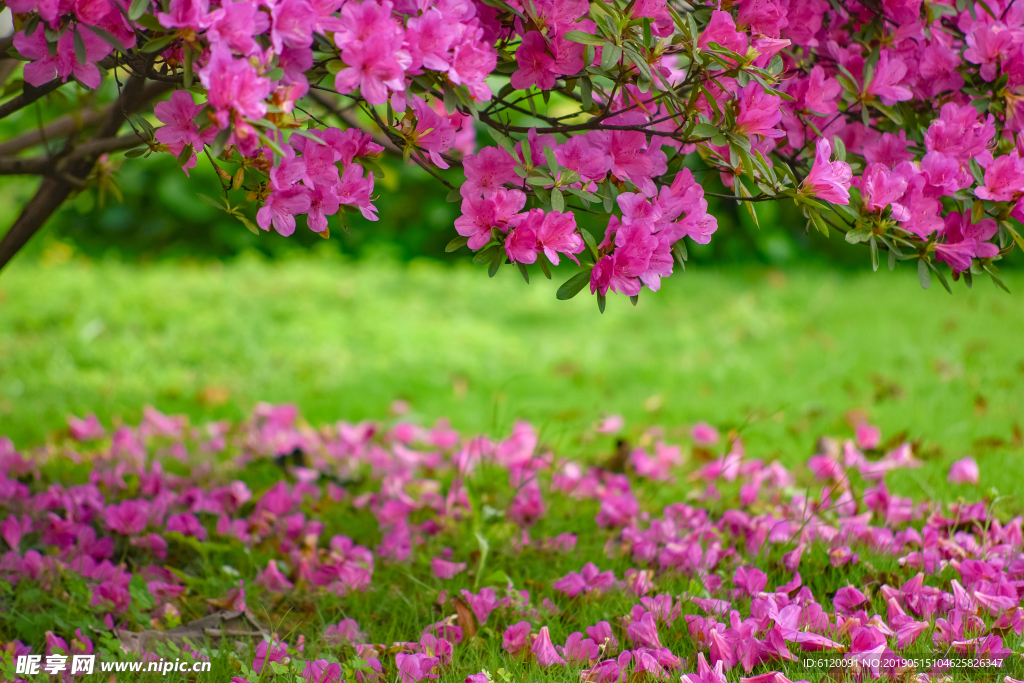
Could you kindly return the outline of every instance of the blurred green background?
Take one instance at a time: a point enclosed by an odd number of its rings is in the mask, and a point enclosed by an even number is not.
[[[911,265],[872,273],[867,250],[805,231],[805,219],[786,206],[759,205],[760,229],[729,201],[711,200],[721,228],[709,246],[692,246],[689,269],[666,280],[661,293],[644,292],[637,307],[614,295],[604,316],[585,292],[569,303],[555,300],[555,288],[574,271],[558,268],[550,283],[536,269],[528,286],[511,266],[490,280],[464,249],[446,254],[459,205],[445,201],[446,191],[420,169],[384,160],[385,175],[376,182],[381,221],[332,219],[329,241],[300,226],[293,238],[249,233],[242,224],[197,198],[217,183],[206,162],[188,180],[169,157],[129,161],[115,176],[122,197],[87,190],[63,209],[0,276],[0,431],[21,446],[39,443],[64,427],[66,415],[96,412],[106,424],[139,421],[144,404],[201,421],[243,418],[258,401],[295,402],[311,422],[384,418],[393,399],[405,398],[424,423],[447,416],[457,429],[503,434],[518,417],[532,420],[568,452],[592,449],[592,425],[606,413],[623,413],[634,440],[646,427],[658,424],[678,439],[699,419],[742,431],[753,456],[804,462],[821,434],[850,435],[851,423],[863,416],[882,427],[884,439],[911,439],[928,464],[924,471],[896,472],[892,481],[910,495],[960,495],[943,481],[950,461],[971,453],[982,459],[982,485],[1011,489],[1024,502],[1024,476],[1008,482],[1006,472],[1023,473],[1024,311],[1018,297],[1024,278],[1011,259],[1003,273],[1012,296],[979,277],[971,290],[956,282],[952,297],[935,282],[924,292]],[[10,225],[35,183],[9,177],[0,184],[0,225]]]
[[[111,257],[127,261],[231,259],[248,251],[275,258],[294,252],[305,252],[323,239],[300,225],[295,234],[285,239],[273,231],[254,236],[238,220],[198,199],[199,192],[216,197],[219,185],[213,170],[204,158],[187,179],[169,155],[155,155],[147,159],[131,159],[114,175],[123,200],[108,191],[102,198],[96,188],[82,193],[55,216],[46,229],[50,238],[73,247],[76,252],[93,259]],[[446,201],[447,189],[420,167],[385,158],[381,165],[386,174],[375,179],[381,220],[374,223],[351,213],[331,218],[328,244],[333,251],[358,258],[383,254],[400,261],[424,257],[450,262],[467,259],[468,252],[446,254],[445,247],[456,234],[452,224],[459,214],[460,204]],[[710,198],[710,209],[719,219],[719,230],[709,245],[689,244],[695,263],[787,265],[811,261],[846,268],[862,267],[868,257],[867,250],[850,246],[838,236],[827,239],[816,231],[806,232],[806,220],[794,207],[762,203],[757,206],[760,230],[745,210],[730,200]],[[10,225],[36,185],[35,179],[0,179],[0,226]],[[606,216],[583,216],[580,221],[598,237],[607,225]],[[715,174],[697,174],[710,191],[725,192]],[[26,248],[30,258],[38,258],[46,249],[46,240],[36,239]]]

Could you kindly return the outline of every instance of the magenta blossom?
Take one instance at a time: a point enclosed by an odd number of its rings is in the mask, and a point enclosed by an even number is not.
[[[107,526],[118,533],[125,535],[131,535],[139,533],[146,528],[150,512],[150,503],[140,499],[123,500],[120,504],[107,506],[104,512],[105,521]]]
[[[979,480],[979,470],[977,462],[972,458],[968,457],[957,461],[950,468],[947,480],[951,483],[963,484],[964,483],[977,484]]]
[[[547,626],[543,626],[534,640],[531,649],[532,654],[534,655],[538,664],[545,667],[557,664],[562,665],[566,664],[565,660],[559,655],[553,646]]]
[[[445,580],[453,578],[458,574],[465,570],[467,566],[466,563],[457,563],[435,557],[431,561],[431,567],[434,574],[437,578]]]
[[[399,652],[396,656],[396,664],[398,671],[400,683],[418,683],[426,679],[435,679],[439,676],[430,672],[438,664],[439,659],[422,653],[406,654]]]
[[[526,621],[521,621],[507,628],[503,634],[503,648],[510,654],[514,655],[523,651],[527,651],[530,644],[530,635],[532,631],[532,625]]]
[[[818,197],[828,202],[845,205],[849,204],[849,190],[852,173],[850,165],[843,161],[830,161],[831,147],[827,139],[821,138],[816,141],[816,156],[810,172],[804,180],[801,186],[801,191],[812,197]]]

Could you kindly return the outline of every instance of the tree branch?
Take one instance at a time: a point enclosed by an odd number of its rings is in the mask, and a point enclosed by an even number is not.
[[[69,149],[67,154],[52,157],[43,155],[29,158],[0,158],[0,175],[48,175],[54,173],[58,173],[70,163],[91,156],[98,156],[105,153],[130,149],[141,145],[146,142],[133,132],[122,136],[103,139],[95,139]]]
[[[41,129],[34,129],[0,143],[0,156],[8,156],[42,144],[47,140],[52,141],[62,139],[78,131],[95,125],[104,120],[107,115],[107,111],[88,110],[80,115],[67,115],[46,125]]]
[[[0,120],[20,110],[53,91],[66,84],[60,78],[56,78],[51,81],[37,88],[28,88],[20,95],[12,99],[0,106]]]
[[[45,223],[75,189],[82,184],[89,175],[101,151],[92,150],[86,154],[69,162],[60,174],[45,176],[37,192],[25,207],[14,224],[0,240],[0,270],[4,267]],[[155,90],[144,88],[146,80],[144,75],[133,74],[128,80],[118,99],[107,111],[107,118],[100,126],[95,139],[115,138],[128,113],[136,110],[145,103],[145,95]]]
[[[351,127],[363,130],[357,120],[341,109],[327,97],[317,90],[311,89],[307,96],[328,110],[331,114]],[[384,147],[389,152],[400,157],[402,156],[402,150],[397,147],[386,135],[380,134],[370,131],[371,136],[374,141]]]
[[[88,110],[81,114],[70,114],[49,123],[41,129],[34,129],[0,143],[0,156],[8,156],[43,143],[47,140],[51,141],[59,140],[79,131],[92,127],[102,122],[109,115],[109,111]],[[147,102],[160,96],[171,87],[166,83],[149,83],[143,93],[141,102]]]

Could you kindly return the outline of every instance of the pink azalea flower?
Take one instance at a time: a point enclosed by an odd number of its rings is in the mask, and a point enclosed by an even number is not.
[[[178,532],[186,536],[191,536],[201,540],[207,540],[207,531],[195,516],[189,513],[184,513],[170,516],[167,520],[166,525],[167,530],[173,532]]]
[[[105,435],[105,431],[95,414],[91,414],[84,419],[80,419],[70,414],[67,419],[71,438],[77,441],[87,441],[101,438]]]
[[[105,521],[107,526],[118,533],[125,535],[137,534],[146,528],[150,512],[150,503],[140,499],[134,500],[130,499],[121,502],[120,504],[107,506],[104,512]]]
[[[910,211],[896,200],[901,200],[907,188],[907,180],[903,175],[887,169],[883,164],[869,164],[863,175],[860,188],[864,208],[870,211],[882,210],[888,206],[892,206],[892,217],[898,221],[907,221],[910,216]]]
[[[870,450],[875,448],[879,445],[881,434],[879,429],[866,423],[861,423],[856,426],[855,436],[858,446],[863,449]]]
[[[709,424],[704,422],[699,422],[690,430],[691,437],[698,445],[707,446],[713,445],[717,443],[719,439],[719,432]]]
[[[558,74],[555,68],[555,61],[548,52],[548,45],[543,35],[536,31],[530,31],[523,37],[522,42],[516,52],[516,58],[519,68],[511,77],[512,85],[517,89],[526,89],[533,85],[542,90],[549,90],[553,88]]]
[[[212,44],[224,42],[234,51],[247,56],[260,52],[260,45],[254,40],[255,36],[265,33],[269,27],[270,23],[268,14],[259,10],[259,6],[244,0],[229,1],[222,2],[221,9],[212,13],[214,18],[206,34]]]
[[[553,646],[547,626],[543,626],[534,640],[531,647],[531,652],[535,656],[537,663],[544,667],[550,666],[554,664],[565,665],[565,661],[557,652]]]
[[[25,82],[38,87],[50,82],[55,75],[65,83],[70,75],[89,88],[98,88],[101,81],[101,75],[95,63],[108,55],[112,48],[89,29],[68,29],[61,36],[57,41],[55,54],[50,55],[44,31],[35,30],[30,37],[20,30],[14,37],[14,45],[21,55],[33,61],[25,66],[23,72]],[[85,46],[85,61],[79,63],[74,44],[76,32]]]
[[[282,574],[278,568],[275,560],[270,560],[265,570],[259,574],[256,580],[257,584],[263,586],[273,592],[283,593],[293,588],[293,584]]]
[[[849,205],[849,190],[852,174],[849,164],[843,161],[830,161],[831,147],[827,139],[821,138],[816,141],[816,154],[814,162],[809,173],[802,183],[801,190],[811,196],[836,204]]]
[[[697,652],[697,673],[682,674],[681,679],[682,683],[728,683],[723,670],[724,662],[720,660],[716,662],[713,669],[708,663],[703,652]]]
[[[578,632],[573,632],[567,639],[564,647],[560,649],[563,658],[570,664],[583,663],[592,664],[600,659],[601,651],[597,643],[590,638],[583,638],[582,634]]]
[[[859,590],[851,586],[839,588],[834,598],[833,603],[836,609],[841,612],[848,612],[865,603],[867,600],[866,596]]]
[[[314,661],[307,661],[302,674],[302,678],[308,683],[340,683],[342,674],[341,665],[335,662],[332,663],[325,659],[319,659]]]
[[[374,175],[369,170],[364,178],[362,166],[356,164],[350,164],[345,168],[338,185],[334,189],[341,204],[354,206],[359,209],[363,217],[371,221],[378,221],[377,208],[372,204],[371,197],[374,187]]]
[[[0,524],[0,536],[5,540],[12,550],[18,551],[19,549],[22,536],[31,532],[33,524],[31,518],[27,515],[23,515],[20,520],[13,515],[9,515],[7,519]]]
[[[890,57],[890,50],[882,50],[874,69],[872,81],[866,85],[865,94],[877,96],[885,106],[893,106],[898,102],[912,99],[913,95],[909,89],[898,84],[904,79],[907,72],[907,65],[898,57]]]
[[[335,78],[335,89],[341,93],[348,93],[358,89],[363,98],[370,104],[385,104],[388,98],[388,91],[399,93],[405,91],[405,72],[411,65],[412,59],[407,50],[395,48],[385,40],[368,42],[354,41],[343,48],[343,60],[347,67],[338,72]]]
[[[432,570],[436,577],[443,580],[451,579],[466,569],[466,563],[458,563],[449,561],[436,557],[431,560]]]
[[[310,0],[278,0],[271,8],[272,27],[270,35],[273,48],[277,54],[281,54],[285,48],[308,48],[313,42],[313,29],[317,21],[318,16]]]
[[[782,118],[781,101],[779,97],[765,93],[763,88],[758,83],[751,83],[739,91],[739,113],[736,118],[736,132],[747,136],[760,135],[767,138],[779,138],[785,136],[785,132],[777,127]]]
[[[197,31],[205,29],[213,22],[214,18],[209,11],[209,0],[170,0],[167,13],[163,12],[157,13],[157,18],[162,26],[166,28],[189,28]]]
[[[252,119],[262,119],[266,112],[266,105],[264,101],[271,89],[270,79],[258,76],[254,66],[247,60],[235,59],[229,48],[222,44],[217,44],[212,47],[210,59],[206,66],[198,70],[198,75],[202,84],[208,91],[208,104],[214,109],[217,120],[222,128],[229,124],[229,112],[235,112],[240,116]]]
[[[264,230],[269,230],[271,224],[279,234],[286,236],[293,234],[296,226],[296,215],[308,212],[312,206],[311,194],[303,187],[293,187],[292,189],[275,191],[268,196],[264,204],[257,213],[257,224]]]
[[[515,172],[515,164],[511,155],[504,148],[492,147],[484,147],[478,154],[468,156],[463,160],[463,164],[466,180],[460,189],[461,195],[466,199],[486,198],[499,189],[506,183],[514,183],[518,181],[518,177]],[[462,209],[465,213],[465,201]],[[521,205],[515,212],[522,209]]]
[[[439,676],[430,672],[438,664],[439,659],[422,653],[408,654],[399,652],[396,656],[396,666],[398,670],[400,683],[418,683],[426,679],[435,679]]]
[[[613,633],[610,624],[606,621],[602,621],[597,624],[586,628],[587,635],[599,646],[605,645],[605,652],[612,652],[618,649],[618,642]]]
[[[360,630],[358,624],[354,619],[348,618],[342,620],[337,624],[329,625],[325,631],[324,636],[327,641],[336,645],[358,643],[364,643],[367,639],[367,635]]]
[[[269,641],[261,640],[257,646],[254,659],[252,665],[253,672],[258,673],[262,672],[267,662],[279,662],[285,665],[289,660],[287,653],[287,644],[280,642],[276,642],[272,645]]]
[[[966,457],[954,463],[950,468],[947,480],[951,483],[963,484],[965,483],[978,484],[979,478],[979,470],[977,462],[972,457]]]
[[[647,612],[637,621],[631,622],[627,628],[627,635],[638,647],[653,648],[657,649],[662,647],[657,629],[656,618],[652,613]]]
[[[532,631],[532,625],[526,621],[520,621],[507,628],[503,634],[503,648],[510,654],[516,654],[526,650],[530,644],[530,635]]]
[[[608,434],[613,434],[619,432],[624,425],[624,418],[620,415],[612,415],[603,419],[596,429],[597,433]]]
[[[498,603],[494,589],[489,588],[482,588],[477,595],[470,593],[466,590],[462,590],[461,594],[468,605],[473,612],[479,624],[485,624],[491,612],[497,607]]]
[[[984,185],[975,189],[975,195],[981,199],[995,201],[1015,201],[1024,196],[1024,162],[1017,151],[1010,154],[996,158],[985,170]]]
[[[114,581],[107,580],[100,583],[93,591],[92,606],[96,607],[100,607],[114,614],[119,614],[126,611],[131,601],[131,597],[127,589]]]
[[[153,110],[157,119],[166,124],[155,131],[156,141],[165,144],[175,156],[179,155],[188,144],[193,146],[193,154],[183,167],[187,177],[189,170],[197,165],[197,155],[218,131],[212,127],[201,135],[196,119],[203,106],[194,103],[192,94],[186,91],[178,90],[172,94],[170,101],[158,103]]]
[[[710,43],[715,42],[724,48],[744,56],[747,51],[748,39],[746,35],[737,31],[732,15],[728,12],[713,9],[710,21],[702,33],[698,41],[698,47],[703,50],[707,50]]]
[[[767,585],[767,576],[763,571],[751,566],[742,566],[737,568],[733,576],[733,581],[737,587],[745,594],[751,597],[755,597],[763,591]]]

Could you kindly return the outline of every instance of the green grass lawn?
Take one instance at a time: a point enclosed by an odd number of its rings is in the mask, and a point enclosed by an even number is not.
[[[622,413],[635,436],[652,423],[681,431],[700,419],[742,431],[750,456],[803,463],[822,434],[849,436],[849,411],[863,411],[890,438],[904,431],[927,461],[925,469],[892,475],[891,484],[913,497],[980,495],[945,486],[948,463],[970,453],[981,463],[982,486],[1017,495],[1009,506],[1024,507],[1024,483],[1021,453],[1020,422],[1024,422],[1024,305],[980,278],[970,292],[960,282],[952,297],[937,286],[923,292],[911,267],[895,272],[835,274],[820,271],[694,270],[667,280],[661,293],[644,293],[636,309],[623,297],[613,297],[603,317],[589,295],[559,303],[555,288],[538,273],[529,287],[511,267],[489,280],[482,268],[381,262],[349,263],[312,257],[269,264],[249,259],[227,265],[72,263],[50,266],[18,262],[0,274],[0,431],[23,447],[42,441],[72,413],[136,423],[145,404],[198,421],[242,417],[259,401],[297,403],[310,423],[384,417],[393,399],[404,398],[423,422],[446,416],[457,429],[505,434],[518,417],[536,421],[546,437],[569,451],[587,448],[578,437],[604,413]],[[1024,289],[1024,277],[1007,272],[1006,282],[1015,293]]]

